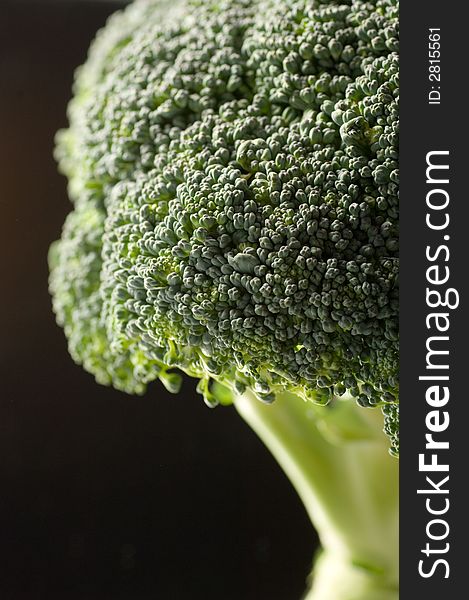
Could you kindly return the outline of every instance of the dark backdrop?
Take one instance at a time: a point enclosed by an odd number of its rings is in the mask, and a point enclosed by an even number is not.
[[[54,132],[66,124],[65,109],[70,93],[73,69],[83,61],[91,37],[118,4],[109,1],[93,2],[0,0],[0,479],[0,599],[5,600],[59,599],[64,600],[146,599],[179,600],[294,600],[301,596],[316,540],[299,500],[271,456],[231,408],[208,409],[195,393],[193,381],[186,380],[181,396],[171,396],[159,385],[153,385],[145,397],[134,398],[100,386],[69,359],[62,331],[55,324],[48,297],[46,256],[49,243],[59,236],[63,220],[69,209],[65,180],[57,174],[52,154]]]

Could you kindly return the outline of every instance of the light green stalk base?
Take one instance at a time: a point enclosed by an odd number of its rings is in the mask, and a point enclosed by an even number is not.
[[[283,394],[271,405],[262,404],[249,392],[235,399],[236,409],[267,446],[295,487],[321,540],[323,551],[316,562],[311,578],[312,586],[304,600],[398,600],[398,460],[389,455],[387,439],[382,432],[383,418],[380,409],[366,409],[358,407],[352,399],[336,401],[333,406],[319,407],[306,402],[292,394]]]
[[[378,575],[359,568],[347,562],[343,562],[332,554],[324,552],[315,563],[312,576],[313,582],[313,587],[305,596],[303,600],[397,600],[399,596],[397,583],[393,584]]]

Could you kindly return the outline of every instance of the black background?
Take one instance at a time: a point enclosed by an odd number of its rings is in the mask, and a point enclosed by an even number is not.
[[[317,539],[291,485],[255,436],[230,407],[209,410],[195,393],[193,381],[186,381],[181,396],[171,396],[158,383],[142,398],[131,397],[100,386],[70,360],[62,331],[55,325],[47,289],[47,248],[58,235],[69,206],[65,180],[57,174],[52,154],[54,132],[66,124],[65,107],[71,93],[73,69],[84,60],[89,41],[117,5],[113,2],[29,1],[0,2],[0,504],[0,599],[5,600],[95,600],[116,599],[293,600],[301,596]]]

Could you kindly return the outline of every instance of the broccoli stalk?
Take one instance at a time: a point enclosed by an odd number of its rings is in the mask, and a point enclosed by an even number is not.
[[[261,404],[252,393],[247,392],[236,398],[234,403],[240,415],[259,436],[276,459],[296,489],[321,540],[322,550],[316,560],[311,578],[313,587],[304,600],[394,600],[398,598],[398,461],[389,454],[387,441],[382,434],[383,421],[381,411],[373,409],[364,410],[348,400],[332,402],[328,407],[318,407],[290,393],[280,394],[272,405]]]

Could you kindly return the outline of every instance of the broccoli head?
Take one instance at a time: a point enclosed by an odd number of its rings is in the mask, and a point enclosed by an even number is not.
[[[391,0],[370,2],[213,0],[208,2],[138,2],[113,18],[94,43],[87,64],[78,72],[70,114],[71,127],[60,134],[57,152],[63,172],[68,176],[75,207],[65,225],[62,240],[53,247],[51,286],[57,318],[66,330],[72,356],[102,382],[132,393],[143,393],[147,383],[159,377],[170,390],[177,390],[180,378],[174,367],[200,379],[199,387],[209,404],[216,403],[213,380],[241,392],[248,386],[265,403],[286,389],[320,404],[349,392],[363,406],[384,405],[393,450],[397,450],[398,322],[398,80],[397,3]]]

